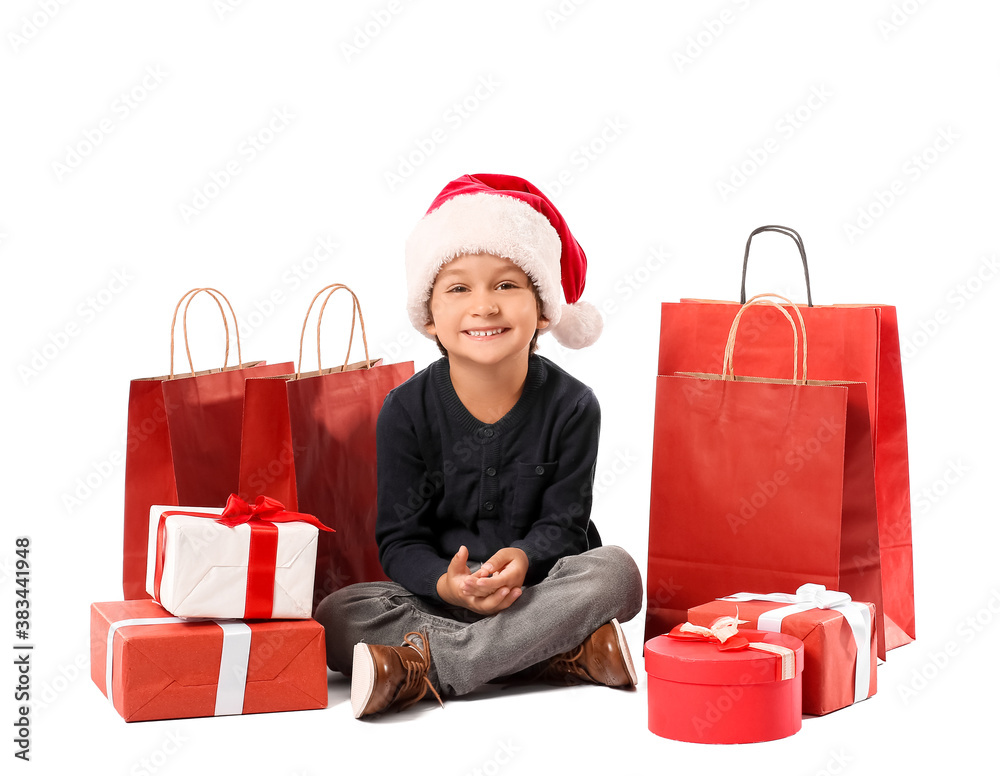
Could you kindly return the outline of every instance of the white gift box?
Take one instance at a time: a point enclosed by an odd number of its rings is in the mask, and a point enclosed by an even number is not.
[[[172,511],[221,515],[223,509],[153,505],[150,511],[146,590],[164,609],[177,617],[244,618],[246,610],[251,536],[251,523],[229,526],[221,524],[211,517],[176,514],[165,517],[162,547],[157,546],[161,514]],[[269,617],[273,619],[302,619],[311,617],[317,549],[318,528],[305,522],[277,523],[277,549],[273,579],[273,603]],[[162,569],[158,597],[155,588],[157,555],[162,552]]]

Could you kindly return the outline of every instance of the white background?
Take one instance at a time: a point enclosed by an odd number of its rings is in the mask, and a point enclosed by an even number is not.
[[[991,2],[557,2],[90,2],[10,0],[0,15],[0,262],[4,276],[4,513],[0,560],[0,642],[15,643],[14,536],[30,536],[34,710],[30,769],[62,774],[87,758],[109,773],[321,773],[342,772],[529,773],[694,767],[749,773],[934,772],[992,750],[1000,581],[995,487],[997,279],[999,7]],[[646,731],[645,682],[632,694],[590,687],[487,694],[364,724],[350,718],[347,683],[333,679],[328,710],[289,714],[125,724],[88,678],[88,606],[120,595],[125,418],[129,379],[169,372],[169,324],[175,301],[193,285],[219,287],[237,306],[244,359],[294,360],[304,312],[313,293],[334,280],[351,285],[362,298],[372,354],[425,366],[437,352],[405,319],[401,246],[445,182],[470,171],[523,175],[551,194],[590,258],[586,298],[606,310],[606,331],[597,346],[572,354],[543,337],[542,351],[595,388],[605,412],[595,520],[607,540],[627,547],[644,570],[659,302],[691,297],[737,297],[743,245],[751,229],[766,222],[792,225],[805,236],[815,303],[879,302],[897,305],[903,345],[913,503],[918,642],[890,653],[874,699],[824,718],[807,719],[799,735],[771,744],[710,748],[663,740]],[[756,244],[749,288],[805,298],[797,257],[787,239],[764,235]],[[219,367],[224,347],[217,313],[202,301],[190,320],[195,368]],[[344,307],[323,328],[328,365],[343,357]],[[3,690],[0,718],[11,733],[18,703]],[[626,627],[638,660],[642,616]],[[17,681],[8,658],[3,687]]]

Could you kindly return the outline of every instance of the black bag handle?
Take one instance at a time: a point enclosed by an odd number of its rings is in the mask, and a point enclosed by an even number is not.
[[[741,305],[746,303],[746,276],[751,242],[754,236],[762,232],[771,231],[786,235],[794,240],[797,246],[802,262],[805,278],[808,306],[813,307],[808,266],[803,242],[799,233],[790,227],[775,225],[766,225],[754,229],[749,236],[746,244],[743,265],[740,301]]]

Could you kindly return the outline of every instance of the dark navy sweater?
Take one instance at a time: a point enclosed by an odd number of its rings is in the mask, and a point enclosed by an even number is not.
[[[532,354],[522,395],[513,408],[495,424],[482,423],[467,411],[452,386],[447,358],[438,360],[389,393],[380,412],[377,429],[378,485],[378,514],[376,532],[382,566],[389,577],[416,594],[437,598],[436,583],[461,545],[468,546],[471,561],[483,562],[506,545],[522,549],[530,560],[526,584],[540,582],[560,557],[580,553],[601,543],[590,519],[600,423],[600,408],[593,391],[544,357]]]

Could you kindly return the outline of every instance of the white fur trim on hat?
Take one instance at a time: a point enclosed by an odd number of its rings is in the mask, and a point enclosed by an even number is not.
[[[462,255],[488,253],[511,260],[527,274],[538,290],[542,303],[542,315],[555,326],[566,308],[561,305],[562,292],[560,260],[562,247],[559,236],[547,218],[526,203],[509,196],[483,193],[457,195],[426,215],[417,225],[407,240],[405,252],[407,291],[407,310],[413,326],[422,332],[429,321],[427,304],[436,276],[444,264]]]

